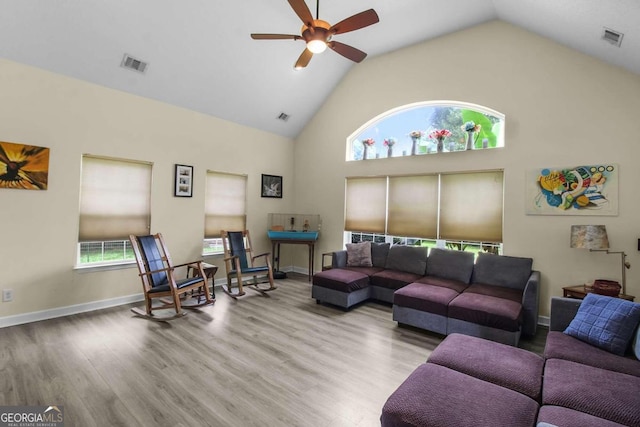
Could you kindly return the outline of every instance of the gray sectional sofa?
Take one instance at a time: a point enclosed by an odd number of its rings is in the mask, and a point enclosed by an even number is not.
[[[400,324],[405,324],[446,335],[457,332],[481,337],[516,346],[521,335],[532,335],[536,333],[540,272],[532,270],[532,259],[480,253],[475,263],[473,253],[443,249],[395,245],[370,243],[371,260],[350,262],[350,249],[332,253],[332,268],[315,274],[313,278],[312,296],[318,303],[327,303],[347,308],[369,299],[381,300],[393,304],[393,319]]]
[[[431,354],[426,363],[418,367],[387,400],[382,410],[381,423],[383,427],[429,426],[434,427],[496,426],[531,427],[535,426],[586,427],[640,426],[640,333],[638,329],[640,304],[633,304],[635,315],[630,315],[625,306],[622,316],[614,316],[602,309],[600,302],[620,303],[611,297],[597,297],[599,301],[595,307],[600,320],[596,323],[588,320],[589,342],[567,333],[583,301],[556,297],[551,300],[551,323],[543,357],[525,350],[478,338],[459,334],[449,335]],[[609,327],[602,319],[614,320],[609,325],[625,325],[631,336],[621,348],[628,351],[618,354],[607,350],[608,343],[591,343],[596,335]],[[609,337],[618,333],[607,330],[602,336]]]

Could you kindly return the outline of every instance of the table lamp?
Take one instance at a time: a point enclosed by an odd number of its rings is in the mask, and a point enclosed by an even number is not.
[[[621,251],[609,251],[609,243],[605,225],[571,225],[571,248],[575,248],[588,249],[593,252],[605,252],[608,254],[621,254],[622,276],[621,288],[622,294],[626,294],[626,269],[630,269],[630,265],[626,260],[626,254]]]

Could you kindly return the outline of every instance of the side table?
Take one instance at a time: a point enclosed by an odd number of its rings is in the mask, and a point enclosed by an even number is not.
[[[211,278],[211,298],[215,300],[214,286],[215,288],[214,277],[218,269],[219,268],[215,265],[203,262],[201,263],[202,267],[206,277],[206,283]],[[197,264],[189,264],[187,267],[187,276],[188,278],[190,273],[192,278],[197,275],[198,269]],[[204,296],[201,289],[200,294],[194,295],[199,301],[200,297]]]
[[[575,286],[563,287],[563,297],[567,297],[581,299],[585,298],[588,293],[592,293],[593,292],[592,288],[585,285],[579,285]],[[634,301],[635,297],[631,295],[619,294],[618,297],[630,301]]]

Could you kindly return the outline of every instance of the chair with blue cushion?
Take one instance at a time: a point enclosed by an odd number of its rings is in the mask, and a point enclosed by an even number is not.
[[[273,273],[269,252],[257,255],[253,255],[250,237],[248,230],[240,231],[226,231],[222,230],[221,234],[223,242],[224,252],[224,257],[227,279],[227,286],[222,286],[224,292],[234,298],[245,295],[244,286],[247,279],[246,285],[266,296],[265,292],[271,291],[277,288],[274,284]],[[234,283],[234,278],[237,291],[233,291]],[[268,283],[269,287],[259,285]],[[263,259],[259,262],[255,262],[261,259]]]
[[[172,320],[187,314],[181,309],[186,308],[192,309],[212,304],[216,301],[210,294],[208,286],[208,279],[203,268],[202,261],[173,265],[162,235],[158,233],[153,235],[137,236],[131,235],[129,236],[135,256],[143,288],[146,310],[139,308],[132,308],[132,312],[139,316],[158,321]],[[176,268],[187,267],[195,273],[191,277],[176,278]],[[174,313],[168,316],[154,316],[153,310],[173,309]],[[195,300],[195,302],[187,303],[187,297],[191,301]],[[157,300],[159,304],[153,304],[153,300]]]

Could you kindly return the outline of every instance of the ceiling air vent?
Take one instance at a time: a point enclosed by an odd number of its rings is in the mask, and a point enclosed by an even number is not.
[[[287,114],[283,112],[276,118],[279,120],[285,121],[286,122],[289,118],[290,116]]]
[[[125,54],[122,61],[121,66],[125,68],[130,69],[142,73],[144,73],[148,65],[148,63],[142,61],[132,57],[127,54]]]
[[[623,36],[623,33],[621,33],[605,27],[603,27],[602,39],[618,47],[620,47]]]

